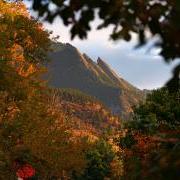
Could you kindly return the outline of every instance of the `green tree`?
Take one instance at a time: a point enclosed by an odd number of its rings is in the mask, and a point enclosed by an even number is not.
[[[135,115],[135,119],[134,124],[141,129],[144,128],[154,128],[162,125],[162,124],[170,126],[175,126],[173,127],[179,126],[180,122],[180,100],[179,102],[180,90],[175,93],[169,93],[168,89],[166,88],[160,88],[162,89],[155,90],[147,96],[146,102],[143,103],[136,107],[134,111]]]
[[[111,177],[111,163],[114,159],[115,158],[115,154],[112,149],[112,146],[105,141],[103,140],[98,140],[93,146],[86,154],[87,162],[88,160],[87,166],[85,169],[85,170],[81,176],[74,178],[79,180],[82,179],[92,180],[96,179],[98,180],[102,180],[105,178]]]

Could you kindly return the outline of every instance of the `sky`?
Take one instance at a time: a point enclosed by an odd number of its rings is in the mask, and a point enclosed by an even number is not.
[[[60,18],[56,18],[52,24],[43,21],[44,27],[49,30],[53,32],[53,36],[60,35],[59,41],[65,43],[69,43],[76,47],[83,53],[85,53],[95,61],[96,61],[99,56],[102,59],[111,66],[111,67],[118,75],[131,83],[135,86],[141,89],[155,89],[163,86],[171,76],[171,72],[173,68],[177,62],[170,64],[165,63],[162,58],[158,55],[159,49],[152,48],[153,44],[158,37],[153,38],[147,45],[139,49],[135,49],[135,45],[137,45],[137,38],[135,34],[132,34],[132,39],[129,43],[122,40],[115,42],[109,40],[109,35],[111,31],[111,27],[107,29],[105,29],[98,31],[96,29],[97,24],[101,21],[97,19],[97,20],[91,24],[92,29],[88,36],[87,40],[81,40],[76,38],[72,41],[70,38],[69,27],[65,27],[62,22]],[[34,12],[30,11],[33,16],[36,14]]]

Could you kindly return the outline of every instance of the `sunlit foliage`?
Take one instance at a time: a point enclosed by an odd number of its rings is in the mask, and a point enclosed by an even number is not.
[[[64,120],[66,117],[59,109],[50,107],[47,102],[51,99],[49,94],[46,94],[46,88],[37,77],[41,70],[40,62],[45,59],[45,53],[48,49],[50,41],[48,37],[48,32],[44,31],[42,26],[34,20],[30,18],[23,4],[19,3],[6,3],[1,0],[0,11],[0,43],[0,72],[1,76],[0,83],[0,136],[1,140],[0,145],[0,179],[14,179],[16,175],[17,170],[13,163],[23,164],[27,163],[31,164],[36,170],[36,176],[46,180],[52,176],[65,176],[64,170],[70,174],[73,170],[80,171],[85,164],[82,151],[83,145],[80,139],[75,142],[71,141],[71,131],[68,125]]]
[[[102,108],[100,104],[89,97],[76,92],[66,92],[56,93],[48,88],[43,81],[39,79],[40,75],[44,71],[43,62],[47,61],[46,54],[50,49],[50,44],[49,33],[45,31],[42,25],[30,17],[23,3],[19,2],[9,3],[1,0],[0,5],[0,97],[0,179],[16,179],[26,167],[30,168],[32,172],[28,174],[34,175],[34,179],[41,179],[45,180],[62,178],[69,179],[73,178],[74,174],[79,177],[84,173],[85,167],[94,168],[87,164],[89,160],[87,156],[88,152],[93,151],[92,149],[99,149],[96,144],[101,134],[91,130],[91,124],[79,121],[86,118],[79,112],[79,118],[74,115],[69,113],[67,109],[71,110],[69,105],[73,104],[76,110],[80,103],[82,107],[85,103],[87,108],[90,102],[93,109],[101,108],[103,118],[107,121],[103,124],[113,121],[113,118],[110,113],[106,116],[108,112]],[[112,171],[116,172],[118,161],[114,154],[110,161],[97,162],[99,165],[108,166],[108,173]],[[94,120],[100,121],[93,114],[91,109],[89,118]],[[68,105],[64,108],[62,101]],[[111,146],[104,142],[108,148]],[[119,118],[114,118],[117,122]]]

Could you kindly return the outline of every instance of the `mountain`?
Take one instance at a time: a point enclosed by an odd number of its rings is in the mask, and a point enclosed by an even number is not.
[[[143,92],[132,85],[120,77],[112,70],[108,64],[107,64],[100,58],[97,59],[97,63],[92,60],[88,55],[82,53],[76,48],[70,44],[53,43],[52,47],[53,51],[48,53],[48,56],[51,61],[47,65],[48,72],[46,73],[45,78],[48,79],[48,82],[51,87],[60,88],[68,88],[77,89],[85,93],[95,97],[102,102],[111,109],[114,114],[119,114],[122,118],[127,118],[132,111],[132,106],[137,104],[143,97]]]

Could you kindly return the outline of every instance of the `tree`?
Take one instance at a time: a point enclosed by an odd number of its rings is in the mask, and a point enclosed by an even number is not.
[[[179,179],[179,163],[180,155],[179,151],[180,147],[179,145],[180,119],[180,110],[179,91],[175,93],[169,93],[168,88],[160,88],[162,89],[155,90],[148,94],[146,101],[141,104],[135,108],[134,113],[134,120],[127,122],[126,130],[124,134],[125,136],[117,140],[117,144],[121,147],[125,149],[125,159],[124,163],[125,171],[125,180],[135,176],[137,178],[146,179],[148,176],[148,179],[158,178],[159,179]],[[127,173],[130,171],[132,173]]]
[[[78,176],[75,175],[74,179],[81,180],[85,179],[90,180],[95,180],[93,179],[102,180],[106,178],[113,178],[117,172],[117,171],[121,171],[119,163],[117,167],[117,164],[116,164],[116,168],[114,172],[113,171],[112,166],[113,162],[114,164],[117,163],[116,155],[116,154],[113,150],[111,145],[104,140],[102,139],[99,140],[93,144],[92,148],[89,149],[86,154],[86,158],[88,162],[86,167],[82,175]],[[120,176],[117,177],[120,178]]]
[[[180,57],[180,39],[178,35],[180,32],[180,26],[179,22],[180,16],[180,4],[179,0],[163,0],[159,1],[145,0],[78,0],[75,1],[71,0],[49,0],[45,1],[41,0],[33,0],[33,9],[39,12],[39,16],[43,17],[51,23],[57,16],[61,17],[63,21],[66,26],[71,25],[71,37],[79,36],[82,39],[87,37],[87,32],[91,30],[90,22],[94,20],[96,12],[98,16],[102,21],[102,23],[98,25],[97,29],[105,28],[111,25],[114,26],[113,33],[109,36],[114,40],[123,39],[127,41],[131,40],[131,31],[137,34],[139,38],[139,46],[143,45],[154,36],[159,36],[159,40],[155,44],[156,47],[160,47],[161,49],[160,55],[163,56],[166,62],[170,62],[175,59]],[[167,83],[171,90],[176,90],[180,88],[180,80],[179,76],[180,72],[180,63],[176,68],[173,73],[174,75],[172,79]],[[150,32],[151,36],[148,38],[146,31]],[[49,8],[53,4],[56,8]]]
[[[134,110],[135,115],[133,123],[135,127],[143,130],[143,128],[149,131],[162,125],[172,126],[175,128],[179,128],[180,120],[180,103],[179,99],[180,91],[177,92],[173,94],[169,92],[167,88],[160,88],[162,89],[155,90],[147,96],[146,102],[145,102],[141,104],[137,107]]]
[[[21,3],[8,3],[8,4],[4,1],[0,0],[0,15],[1,13],[0,22],[0,49],[0,60],[9,61],[13,60],[13,58],[19,61],[30,63],[37,64],[41,62],[46,60],[45,53],[49,48],[50,39],[48,38],[49,34],[48,32],[43,29],[42,25],[28,15],[25,5]],[[20,9],[17,11],[15,10]]]
[[[72,141],[72,136],[71,129],[65,121],[68,117],[63,114],[57,106],[52,104],[52,96],[49,92],[47,87],[37,78],[41,72],[42,62],[46,60],[45,56],[48,49],[50,41],[48,32],[44,31],[42,25],[28,15],[25,6],[21,3],[10,3],[0,0],[0,73],[1,77],[0,82],[0,164],[0,179],[16,179],[16,176],[22,167],[33,167],[37,176],[41,179],[49,179],[53,176],[63,177],[65,170],[70,177],[72,170],[81,171],[85,164],[83,152],[86,146],[79,138],[77,141]]]

